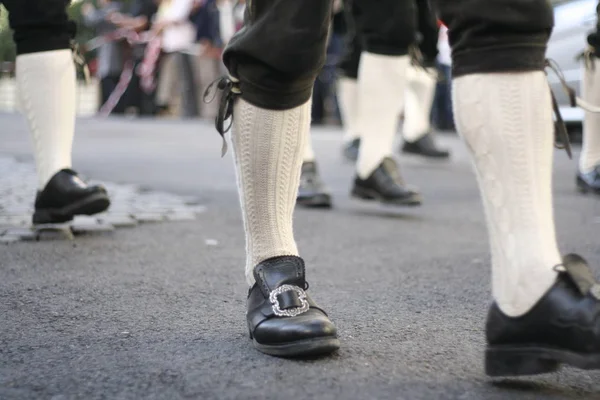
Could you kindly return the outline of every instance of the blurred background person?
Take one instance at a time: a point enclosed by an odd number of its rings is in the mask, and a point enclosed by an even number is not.
[[[131,48],[130,56],[132,60],[135,73],[133,73],[131,80],[124,95],[124,101],[129,108],[135,109],[138,115],[146,116],[156,114],[156,108],[154,99],[155,91],[151,90],[149,91],[142,89],[141,78],[137,72],[142,64],[148,47],[146,43],[136,43]],[[158,0],[133,0],[130,6],[128,13],[115,13],[111,14],[110,21],[120,28],[130,30],[139,33],[147,31],[152,27],[152,22],[158,10]]]
[[[316,79],[313,87],[311,111],[311,125],[319,125],[335,121],[339,123],[341,119],[335,88],[337,74],[336,70],[344,50],[344,37],[346,33],[346,24],[344,12],[344,5],[342,0],[335,0],[333,4],[333,16],[332,27],[330,31],[325,64]],[[306,143],[303,155],[303,161],[301,169],[301,175],[297,197],[297,205],[310,208],[331,208],[333,204],[331,192],[322,179],[319,171],[311,137]]]
[[[173,100],[180,101],[179,114],[184,117],[197,117],[198,103],[196,89],[194,68],[191,54],[193,45],[196,40],[196,28],[190,19],[194,5],[194,0],[161,0],[152,28],[154,32],[161,35],[161,41],[163,56],[160,65],[156,101],[159,109],[166,113],[173,113],[172,109],[177,107]]]
[[[600,195],[600,114],[588,112],[586,111],[583,124],[583,143],[576,179],[577,188],[582,193],[588,193]],[[583,79],[581,83],[581,88],[583,99],[593,105],[600,106],[600,65],[598,65],[598,57],[600,57],[600,20],[597,16],[595,30],[587,37],[588,47],[588,56],[584,65],[583,72]],[[600,15],[600,2],[597,8],[597,14]]]
[[[196,10],[192,16],[192,20],[196,28],[196,79],[198,98],[202,99],[205,91],[212,82],[220,76],[224,74],[224,67],[221,61],[221,57],[224,46],[220,29],[220,15],[216,0],[197,0]],[[201,100],[199,103],[199,115],[203,118],[215,118],[219,107],[218,102],[205,103]]]
[[[439,52],[437,61],[439,74],[440,79],[438,81],[432,109],[431,117],[433,126],[438,130],[445,131],[455,131],[452,108],[451,89],[451,51],[448,39],[448,29],[444,26],[440,27],[438,46]]]
[[[343,142],[343,155],[346,160],[353,162],[358,158],[358,154],[360,142],[360,133],[357,128],[358,123],[357,118],[358,96],[358,71],[362,49],[355,22],[352,12],[352,0],[344,0],[343,5],[345,28],[344,46],[343,53],[339,60],[338,68],[337,91],[337,97],[339,101],[339,108],[344,131]]]
[[[438,79],[438,72],[436,66],[438,51],[439,27],[434,13],[426,0],[416,0],[418,25],[416,53],[407,69],[407,81],[404,114],[404,122],[402,128],[403,144],[400,152],[436,159],[444,159],[450,156],[449,150],[438,148],[431,124],[431,112]]]
[[[341,119],[337,99],[335,86],[337,75],[336,70],[340,59],[344,50],[344,37],[346,33],[346,24],[342,0],[335,0],[333,7],[333,15],[332,28],[330,32],[326,62],[315,82],[312,100],[312,115],[311,120],[313,125],[318,125],[330,123],[339,124]]]
[[[108,40],[101,44],[97,51],[97,70],[96,75],[100,82],[100,107],[107,102],[110,95],[114,90],[119,82],[120,77],[124,66],[124,53],[126,50],[126,46],[123,40],[115,41]],[[117,25],[111,21],[111,17],[116,13],[121,11],[122,5],[120,1],[104,0],[99,0],[97,9],[90,3],[85,3],[82,7],[82,11],[83,21],[86,26],[94,29],[96,35],[101,37],[114,32],[118,29]],[[125,110],[125,103],[124,98],[122,98],[114,108],[112,112],[116,114],[122,114]]]
[[[234,10],[234,16],[236,24],[236,31],[241,29],[243,27],[244,21],[244,16],[246,5],[246,0],[238,0],[236,6]]]
[[[196,28],[196,71],[197,98],[201,100],[206,89],[214,80],[226,73],[221,57],[225,46],[236,32],[242,27],[245,8],[245,1],[225,0],[196,0],[191,19]],[[205,103],[199,100],[199,115],[203,118],[213,118],[217,115],[218,107],[218,102]]]
[[[419,0],[415,2],[418,20],[415,43],[411,45],[411,62],[406,69],[406,93],[403,111],[404,121],[402,128],[403,144],[400,152],[408,153],[430,158],[449,158],[449,151],[439,148],[435,140],[431,123],[431,111],[436,90],[437,74],[435,66],[438,53],[438,24],[427,1]],[[339,64],[338,96],[345,133],[343,140],[343,156],[349,161],[355,162],[358,158],[361,138],[366,132],[360,132],[359,126],[364,125],[364,121],[369,119],[369,115],[359,115],[357,107],[359,101],[358,88],[358,78],[362,55],[364,39],[357,32],[356,20],[360,15],[360,7],[357,8],[356,0],[346,0],[344,4],[347,27],[346,43],[344,54]]]

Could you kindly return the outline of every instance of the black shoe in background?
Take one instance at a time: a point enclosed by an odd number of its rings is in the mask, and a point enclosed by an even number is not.
[[[576,178],[576,182],[578,190],[582,193],[592,193],[600,196],[600,163],[591,172],[587,173],[583,173],[579,171]]]
[[[431,133],[427,133],[415,142],[404,141],[401,150],[403,153],[419,155],[427,158],[444,159],[449,158],[450,154],[448,150],[439,149],[437,146]]]
[[[386,204],[400,205],[405,206],[416,206],[421,205],[422,201],[421,195],[417,190],[406,185],[400,175],[399,167],[393,158],[389,157],[384,159],[378,168],[368,178],[363,180],[358,176],[355,177],[354,185],[351,191],[351,196],[363,200],[376,200]]]
[[[332,208],[332,201],[331,196],[320,177],[316,163],[314,162],[303,162],[297,201],[298,205],[310,208]]]
[[[76,172],[70,169],[63,169],[55,174],[50,180],[43,191],[37,193],[33,218],[33,225],[44,224],[62,223],[70,221],[77,215],[91,215],[105,211],[110,206],[110,201],[106,189],[100,185],[89,186],[80,178]]]

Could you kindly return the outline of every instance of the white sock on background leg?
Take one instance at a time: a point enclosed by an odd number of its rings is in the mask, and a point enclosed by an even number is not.
[[[420,67],[409,65],[407,73],[407,86],[404,113],[403,136],[404,140],[410,142],[415,142],[425,135],[431,132],[430,116],[437,83],[437,71],[434,67],[426,70]]]
[[[71,50],[58,50],[21,55],[16,58],[16,69],[18,92],[22,110],[27,119],[33,144],[38,178],[38,187],[41,191],[53,176],[62,169],[70,168],[72,163],[71,157],[75,125],[76,85],[76,76],[74,63]]]
[[[586,112],[583,127],[583,145],[580,157],[579,165],[580,171],[585,173],[590,172],[600,163],[600,114],[588,112]],[[600,62],[596,59],[594,59],[595,68],[584,68],[584,77],[581,89],[584,100],[596,106],[600,106]]]
[[[356,79],[344,77],[339,77],[337,84],[337,93],[341,116],[344,129],[344,133],[343,142],[348,143],[360,137],[357,127],[358,89],[358,84]]]
[[[406,85],[406,72],[409,62],[409,56],[387,56],[363,52],[360,60],[358,88],[359,94],[358,121],[357,127],[361,135],[361,143],[357,165],[357,174],[361,178],[366,180],[385,158],[393,154],[393,148],[400,112],[403,107]]]

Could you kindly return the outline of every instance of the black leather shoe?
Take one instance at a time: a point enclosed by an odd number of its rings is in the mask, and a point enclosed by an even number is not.
[[[335,327],[324,311],[318,306],[314,302],[306,292],[308,285],[305,279],[305,269],[303,260],[299,257],[289,256],[271,258],[256,266],[254,270],[255,284],[250,290],[248,299],[247,320],[250,336],[256,349],[266,354],[284,357],[290,357],[311,356],[328,354],[338,349],[340,345]]]
[[[358,158],[359,151],[360,145],[360,138],[357,138],[348,143],[344,144],[343,151],[343,155],[345,159],[352,162],[356,162]]]
[[[586,173],[578,172],[576,181],[577,183],[578,190],[583,193],[592,193],[600,195],[600,164],[595,167],[593,171]]]
[[[509,318],[494,304],[489,312],[487,324],[487,340],[488,344],[485,357],[486,373],[491,376],[515,376],[541,374],[557,371],[562,363],[582,369],[600,369],[600,301],[600,285],[596,282],[590,269],[584,259],[577,255],[567,255],[563,260],[563,265],[557,267],[559,273],[556,283],[528,313],[518,318]]]
[[[93,186],[89,186],[78,176],[76,172],[70,169],[63,169],[55,174],[48,183],[43,191],[37,193],[35,204],[35,211],[33,217],[33,224],[44,224],[61,223],[70,221],[77,215],[92,215],[106,210],[110,206],[110,201],[106,189],[102,186],[97,185]]]
[[[418,155],[430,158],[435,158],[439,159],[448,158],[450,155],[449,151],[440,149],[436,146],[435,142],[431,133],[427,133],[415,142],[404,141],[401,151],[405,153]]]
[[[383,203],[389,204],[409,206],[417,206],[421,204],[422,200],[421,196],[417,190],[406,185],[400,175],[398,166],[396,162],[393,158],[388,157],[384,159],[380,166],[372,173],[370,177],[364,180],[356,176],[353,187],[351,192],[351,196],[362,200],[377,200]]]
[[[300,183],[297,199],[297,204],[305,207],[316,208],[332,208],[332,200],[330,195],[321,179],[315,162],[303,162]]]

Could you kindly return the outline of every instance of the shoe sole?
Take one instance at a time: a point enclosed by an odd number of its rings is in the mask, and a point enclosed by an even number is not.
[[[310,208],[332,208],[332,200],[330,195],[325,194],[321,194],[310,198],[297,198],[297,204],[303,207]]]
[[[404,199],[392,199],[392,200],[383,198],[378,192],[371,190],[358,188],[354,187],[351,192],[351,197],[356,198],[361,200],[372,201],[378,201],[383,204],[395,205],[402,206],[409,206],[414,207],[422,205],[422,199],[420,195],[415,195],[408,197]]]
[[[418,152],[407,150],[402,149],[400,153],[407,155],[411,155],[421,157],[432,160],[446,160],[450,159],[450,154],[440,155],[429,155]]]
[[[562,364],[586,370],[591,370],[600,369],[600,354],[584,354],[550,348],[538,347],[527,347],[490,347],[486,350],[485,357],[485,368],[487,376],[496,377],[508,377],[532,375],[536,375],[555,372],[560,369]]]
[[[315,338],[306,340],[275,345],[267,345],[261,344],[254,339],[252,339],[255,348],[262,353],[273,356],[282,357],[293,357],[295,358],[327,355],[332,353],[340,348],[340,341],[336,338]]]
[[[104,211],[110,207],[110,200],[107,194],[103,193],[96,193],[64,207],[56,209],[44,209],[36,210],[33,216],[33,225],[45,224],[60,223],[71,221],[76,215],[93,215]]]

